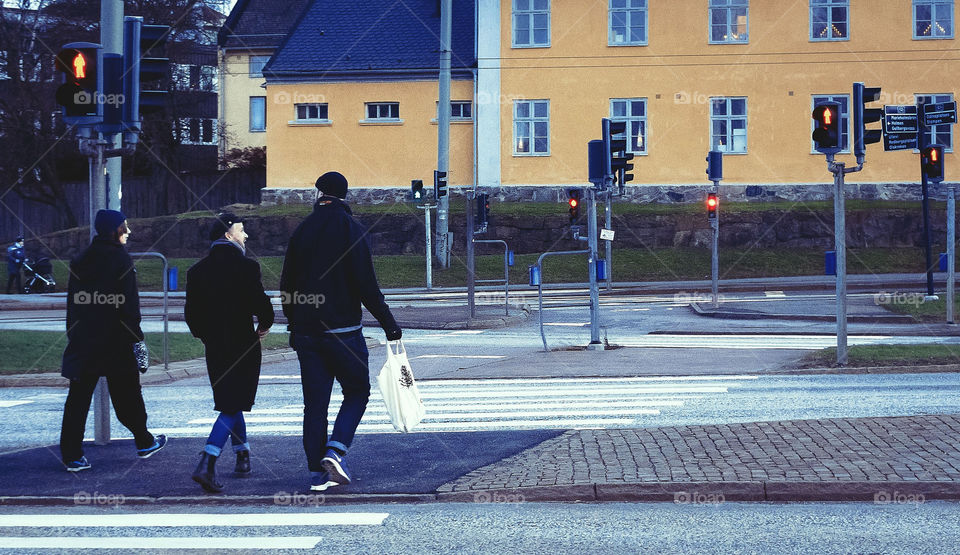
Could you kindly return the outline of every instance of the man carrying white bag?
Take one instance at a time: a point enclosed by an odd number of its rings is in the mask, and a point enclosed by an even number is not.
[[[387,358],[377,378],[378,385],[387,408],[391,422],[396,430],[405,433],[409,432],[421,422],[425,415],[425,408],[418,391],[406,353],[405,348],[401,340],[387,341]]]

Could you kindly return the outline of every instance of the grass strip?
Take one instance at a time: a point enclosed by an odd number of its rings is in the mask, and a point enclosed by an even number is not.
[[[915,366],[960,364],[960,345],[922,344],[918,345],[857,345],[848,347],[848,367],[895,366]],[[812,352],[796,363],[798,368],[807,368],[836,367],[836,347]]]

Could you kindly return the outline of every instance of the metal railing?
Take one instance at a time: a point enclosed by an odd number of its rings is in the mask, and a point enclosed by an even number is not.
[[[543,307],[542,270],[542,261],[548,256],[572,255],[577,254],[590,254],[590,249],[583,250],[567,251],[557,251],[544,253],[539,257],[536,265],[530,268],[537,268],[538,274],[537,284],[538,290],[538,313],[540,333],[542,340],[545,352],[550,352],[545,337],[543,319]]]
[[[510,253],[508,244],[503,240],[481,239],[473,239],[473,243],[498,243],[503,245],[505,249],[504,260],[504,279],[493,279],[475,280],[475,283],[503,283],[505,288],[504,306],[505,310],[505,315],[509,316],[509,255]]]

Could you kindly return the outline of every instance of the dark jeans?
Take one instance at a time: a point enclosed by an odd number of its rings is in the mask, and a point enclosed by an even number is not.
[[[214,456],[220,456],[222,450],[229,436],[235,451],[249,450],[243,413],[238,411],[232,414],[221,412],[215,422],[207,440],[205,451]]]
[[[146,427],[147,417],[141,390],[139,374],[136,370],[116,373],[107,377],[108,390],[118,420],[133,433],[137,449],[144,449],[154,445],[155,439]],[[82,443],[84,436],[87,416],[95,388],[99,380],[99,376],[85,376],[71,381],[68,396],[65,404],[60,439],[60,448],[63,461],[68,462],[80,459],[83,455]]]
[[[291,334],[291,345],[297,352],[300,363],[304,405],[303,442],[310,472],[322,472],[320,463],[328,447],[333,446],[345,451],[349,448],[366,408],[370,393],[370,384],[368,364],[368,350],[361,330],[349,333],[309,335]],[[328,411],[334,378],[340,383],[344,398],[337,416],[329,442],[327,441],[328,421]]]
[[[21,273],[19,271],[16,273],[12,273],[8,274],[8,279],[6,291],[7,294],[11,294],[11,287],[15,281],[17,286],[14,292],[17,294],[23,293],[23,289],[21,277]]]

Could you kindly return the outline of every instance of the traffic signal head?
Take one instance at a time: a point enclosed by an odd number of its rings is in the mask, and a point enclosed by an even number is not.
[[[102,47],[98,44],[77,42],[64,45],[56,57],[55,64],[57,70],[61,75],[61,85],[56,92],[56,102],[63,107],[64,121],[70,125],[99,123],[102,119],[103,103],[99,100],[102,95],[103,83],[101,70],[102,64]]]
[[[570,223],[575,224],[579,218],[579,211],[581,199],[581,189],[567,189],[568,199],[568,204]]]
[[[447,195],[447,172],[442,172],[435,170],[434,175],[434,197],[437,202],[440,198]]]
[[[706,160],[708,164],[706,171],[709,180],[714,181],[722,180],[722,164],[723,156],[721,151],[717,151],[709,151]]]
[[[862,163],[864,157],[866,144],[879,142],[882,138],[882,129],[866,129],[864,124],[880,121],[883,116],[883,108],[867,108],[866,104],[880,99],[881,87],[865,87],[863,83],[858,82],[853,84],[853,151],[856,156],[858,163]]]
[[[935,144],[927,146],[921,150],[921,168],[922,174],[926,177],[928,182],[935,183],[939,183],[943,181],[944,177],[944,163],[943,156],[944,146]]]
[[[414,202],[418,204],[423,204],[425,200],[423,181],[421,180],[411,180],[411,197]]]
[[[604,147],[604,162],[605,164],[604,173],[610,177],[616,170],[615,166],[619,164],[613,160],[621,153],[627,150],[626,132],[627,128],[627,122],[623,121],[614,121],[608,118],[602,118],[602,136]]]
[[[490,207],[489,198],[489,194],[485,193],[477,193],[476,198],[477,218],[476,225],[480,227],[486,227],[489,222],[489,211]]]
[[[706,201],[706,205],[708,214],[708,218],[713,219],[717,217],[717,211],[719,202],[716,193],[708,193]]]
[[[814,122],[814,130],[812,136],[815,143],[816,150],[825,154],[835,154],[841,150],[840,137],[840,103],[827,101],[828,102],[819,102],[815,107],[812,114]]]
[[[139,129],[141,115],[163,111],[166,105],[167,95],[165,80],[169,77],[170,62],[168,58],[161,57],[171,28],[164,25],[145,25],[141,16],[126,16],[124,20],[123,88],[125,100],[122,118],[127,127]]]

